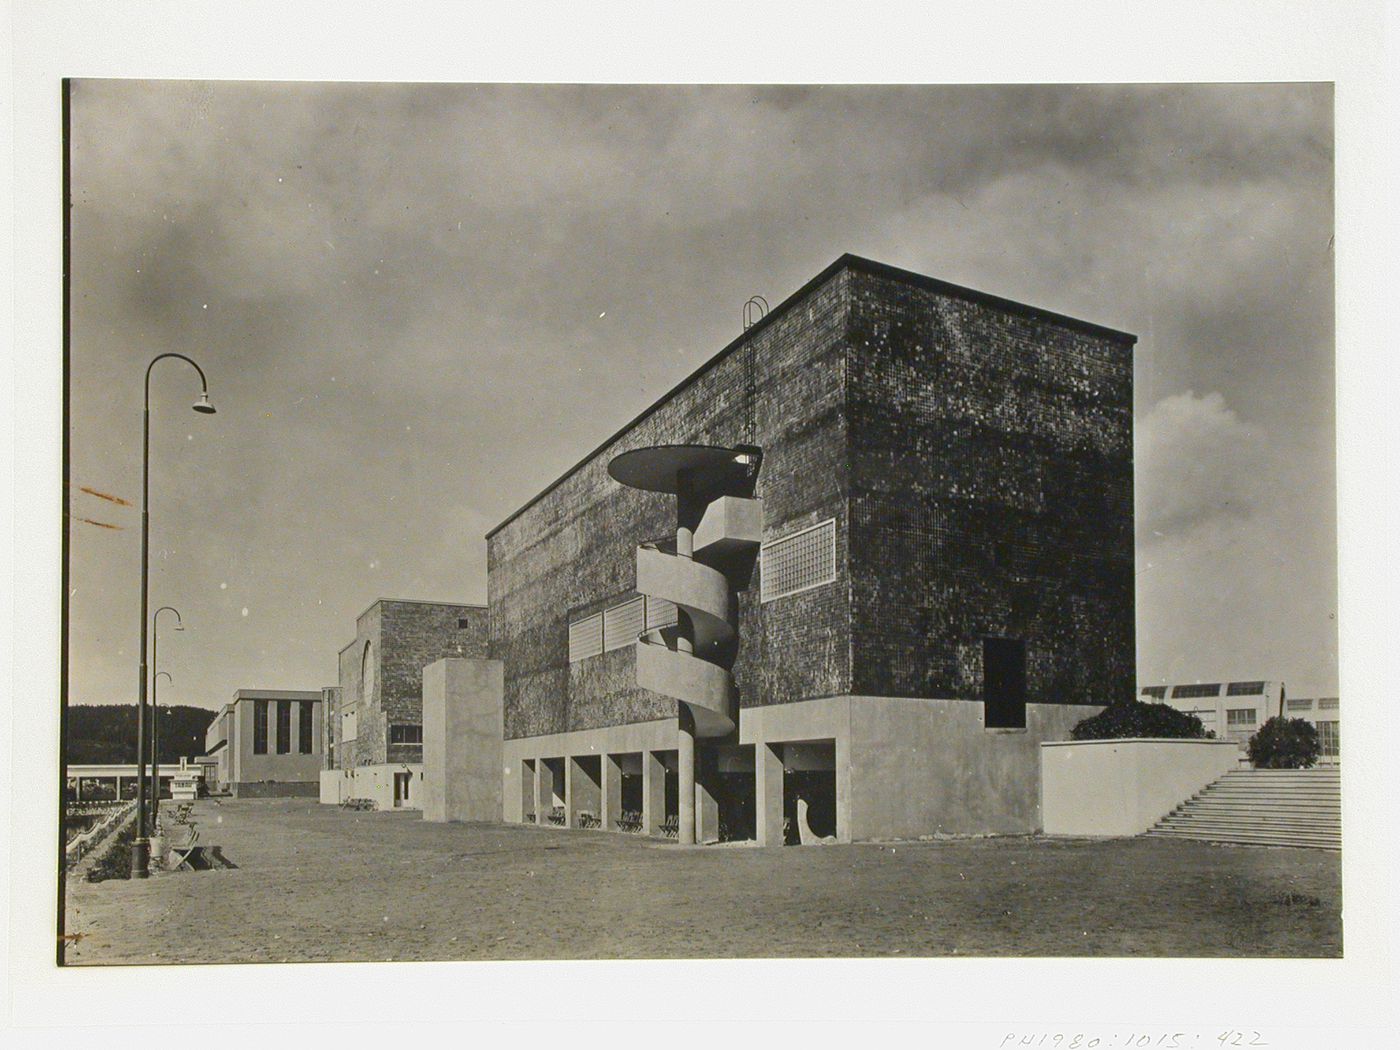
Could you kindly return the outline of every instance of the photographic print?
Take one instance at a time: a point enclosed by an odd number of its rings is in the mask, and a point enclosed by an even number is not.
[[[66,283],[65,644],[57,949],[62,965],[459,960],[979,957],[1339,957],[1343,954],[1333,266],[1333,89],[1330,83],[756,85],[297,82],[77,78],[65,82]]]

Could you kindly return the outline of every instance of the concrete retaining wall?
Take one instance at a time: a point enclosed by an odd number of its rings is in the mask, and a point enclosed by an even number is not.
[[[1152,739],[1133,738],[1091,741],[1049,742],[1040,744],[1042,794],[1041,805],[1046,835],[1127,836],[1144,833],[1172,809],[1237,765],[1237,745],[1227,740]]]

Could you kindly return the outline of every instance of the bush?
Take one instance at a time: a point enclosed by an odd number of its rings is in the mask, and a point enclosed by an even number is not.
[[[1207,734],[1200,719],[1194,715],[1178,711],[1166,704],[1147,703],[1135,699],[1111,704],[1103,711],[1076,724],[1070,733],[1073,740],[1092,740],[1137,737],[1203,739]]]
[[[1253,767],[1268,769],[1291,769],[1310,768],[1316,763],[1321,751],[1320,741],[1316,728],[1304,719],[1275,716],[1268,719],[1248,742],[1248,757]]]

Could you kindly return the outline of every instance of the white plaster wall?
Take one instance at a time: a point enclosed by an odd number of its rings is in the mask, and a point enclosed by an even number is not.
[[[1042,810],[1046,835],[1123,836],[1142,834],[1183,801],[1237,765],[1237,746],[1228,740],[1132,739],[1046,743],[1041,745]]]
[[[348,770],[332,769],[320,771],[319,799],[322,804],[337,805],[349,798],[353,797],[353,772]]]

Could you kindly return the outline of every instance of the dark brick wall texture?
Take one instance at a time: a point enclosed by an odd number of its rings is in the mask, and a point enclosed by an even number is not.
[[[422,744],[393,744],[388,741],[388,726],[395,724],[422,725],[422,668],[447,656],[486,658],[488,650],[488,619],[485,607],[392,600],[380,600],[358,619],[356,640],[340,653],[340,686],[348,702],[356,702],[359,713],[356,740],[345,747],[351,754],[336,757],[342,769],[365,764],[421,762]],[[362,669],[366,643],[374,666],[369,695],[365,695]]]
[[[764,498],[766,540],[835,517],[838,579],[831,584],[760,605],[757,565],[738,593],[739,648],[734,666],[740,708],[846,694],[980,700],[982,636],[1009,635],[1026,639],[1031,702],[1098,703],[1134,693],[1131,337],[1044,315],[859,260],[841,260],[488,537],[490,652],[505,664],[505,736],[514,738],[675,716],[676,701],[637,688],[631,647],[568,665],[567,623],[632,596],[637,542],[674,535],[674,498],[625,488],[608,478],[606,464],[624,450],[664,443],[757,444],[765,451],[754,494]]]

